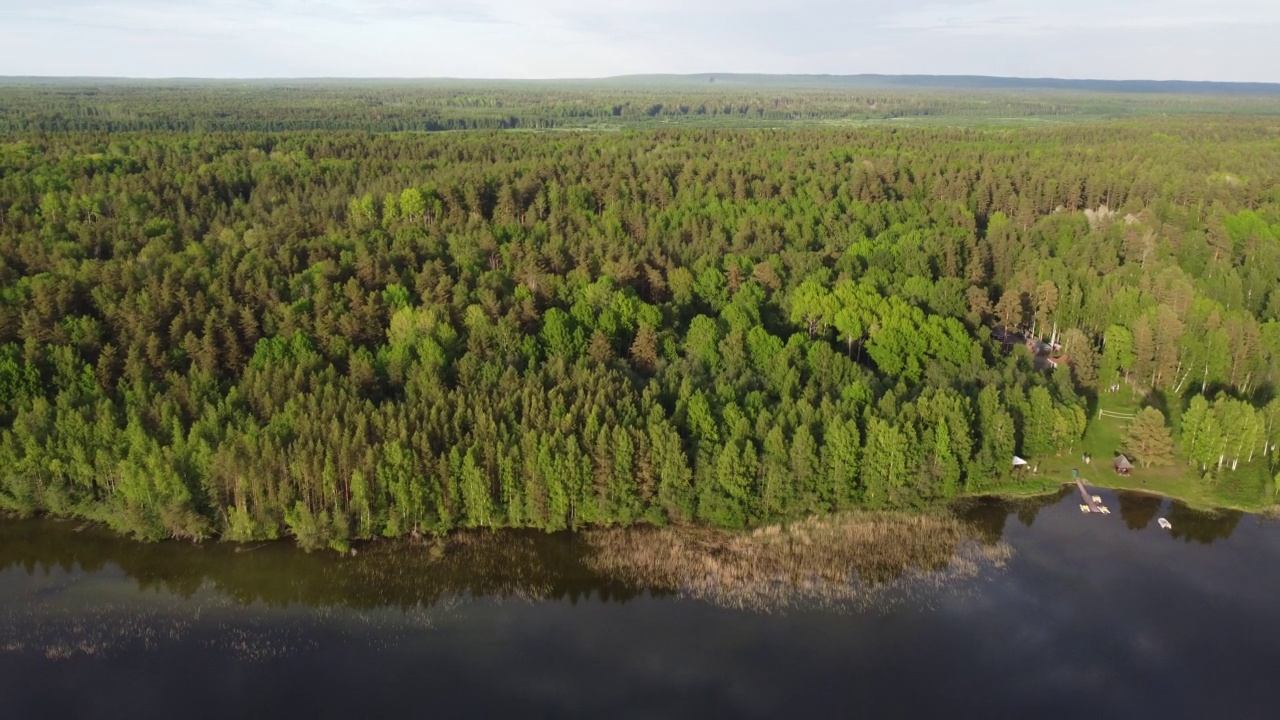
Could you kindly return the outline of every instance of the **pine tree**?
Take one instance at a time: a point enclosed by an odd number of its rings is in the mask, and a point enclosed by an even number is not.
[[[1025,318],[1025,301],[1022,293],[1010,288],[1004,292],[997,303],[994,312],[1007,332],[1017,332],[1024,322]]]
[[[1038,386],[1031,390],[1028,413],[1023,428],[1023,451],[1028,457],[1037,458],[1049,453],[1052,448],[1055,416],[1052,398],[1046,388]]]
[[[806,512],[817,512],[822,506],[817,485],[817,474],[819,462],[816,441],[806,425],[801,424],[793,435],[790,448],[790,466],[792,478],[799,492],[803,505],[801,509]]]
[[[765,437],[762,448],[760,501],[762,516],[767,519],[783,517],[792,507],[794,486],[788,465],[790,461],[783,433],[780,426],[774,425]]]
[[[693,519],[694,509],[694,493],[692,485],[692,473],[678,434],[662,416],[659,408],[655,408],[655,413],[651,415],[648,429],[654,466],[658,476],[657,499],[671,522],[686,523]]]
[[[613,360],[615,355],[611,342],[606,334],[600,330],[596,330],[592,334],[588,350],[588,356],[595,362],[602,365],[606,364]]]
[[[1149,407],[1141,410],[1130,424],[1122,447],[1126,453],[1146,467],[1156,464],[1161,465],[1170,463],[1174,457],[1173,440],[1169,429],[1166,425],[1164,415],[1157,409]]]
[[[630,356],[637,371],[646,375],[651,375],[657,370],[659,358],[658,351],[658,338],[655,329],[649,324],[641,323],[629,351]]]
[[[860,468],[861,479],[864,492],[863,502],[871,507],[885,507],[892,504],[900,487],[906,482],[908,445],[907,440],[897,426],[873,417],[868,423],[866,444]]]
[[[980,441],[978,453],[975,459],[974,468],[979,475],[978,481],[1003,479],[1009,476],[1015,447],[1014,424],[1011,415],[1000,400],[998,391],[993,386],[986,386],[980,391],[977,404]]]
[[[608,521],[629,524],[637,519],[641,513],[641,504],[638,495],[638,486],[635,467],[635,445],[629,431],[621,426],[615,426],[612,433],[613,441],[613,464],[610,480],[609,495],[611,502]]]
[[[1095,387],[1098,380],[1098,354],[1091,340],[1082,331],[1072,328],[1063,333],[1061,342],[1064,354],[1067,358],[1067,366],[1081,389],[1090,389]]]
[[[751,479],[755,473],[753,451],[749,460],[734,442],[715,448],[711,476],[701,489],[698,504],[698,515],[703,521],[722,528],[737,529],[745,526],[750,516],[748,501]]]
[[[856,423],[853,419],[841,421],[837,419],[827,426],[821,451],[823,483],[822,488],[822,501],[829,507],[837,510],[846,508],[853,504],[857,491],[857,480],[861,447],[860,434]]]

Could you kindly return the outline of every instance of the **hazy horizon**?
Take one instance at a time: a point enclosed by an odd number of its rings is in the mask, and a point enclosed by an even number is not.
[[[565,77],[523,77],[351,75],[233,76],[94,75],[90,74],[59,75],[47,74],[0,74],[0,80],[81,80],[160,82],[266,82],[347,81],[356,83],[386,81],[390,82],[503,83],[571,83],[578,82],[591,83],[649,78],[691,79],[712,76],[727,84],[730,79],[747,77],[775,79],[796,78],[814,79],[869,78],[899,79],[906,78],[923,78],[952,79],[974,78],[999,81],[1003,80],[1033,83],[1038,81],[1076,83],[1178,83],[1238,85],[1274,85],[1280,87],[1280,81],[1196,80],[1181,78],[1120,77],[1116,78],[929,73],[780,73],[724,71],[695,71],[684,73],[643,72],[612,75]]]
[[[744,74],[800,74],[973,75],[1035,79],[1280,82],[1280,47],[1272,41],[1280,27],[1280,4],[1264,0],[1209,2],[1202,0],[1083,0],[1068,7],[1045,0],[906,0],[891,4],[857,0],[712,0],[696,3],[673,0],[547,0],[536,4],[511,0],[45,0],[36,5],[0,0],[0,76],[71,77],[246,79],[595,79],[638,74],[692,74],[721,71]]]

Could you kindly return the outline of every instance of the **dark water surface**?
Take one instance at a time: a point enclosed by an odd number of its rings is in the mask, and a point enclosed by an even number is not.
[[[1280,718],[1280,524],[1239,513],[1204,514],[1151,497],[1101,492],[1112,516],[1082,516],[1073,495],[1064,494],[1024,504],[976,502],[961,512],[972,540],[959,544],[952,561],[891,570],[857,592],[845,593],[820,573],[799,573],[785,580],[729,579],[712,558],[677,582],[600,568],[582,538],[514,533],[473,537],[460,545],[379,545],[353,558],[303,554],[280,543],[244,549],[226,545],[137,544],[73,522],[0,521],[0,713],[4,717],[366,717],[487,716],[509,711],[524,716],[715,717],[1064,717]],[[1155,518],[1168,517],[1173,531],[1160,530]]]

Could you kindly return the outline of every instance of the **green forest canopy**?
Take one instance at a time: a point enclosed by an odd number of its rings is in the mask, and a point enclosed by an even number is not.
[[[603,133],[387,133],[361,109],[348,129],[261,131],[331,118],[327,90],[292,100],[259,93],[222,123],[193,95],[182,112],[150,89],[136,99],[115,87],[104,100],[59,99],[57,88],[2,89],[8,133],[0,135],[0,508],[93,518],[144,538],[220,536],[234,541],[292,535],[307,547],[342,546],[354,539],[471,527],[567,528],[636,523],[701,523],[733,528],[855,507],[910,507],[1009,484],[1014,453],[1034,461],[1076,451],[1100,395],[1138,393],[1168,411],[1179,463],[1208,484],[1235,473],[1274,474],[1280,358],[1280,146],[1274,120],[1254,115],[1146,118],[1035,129],[904,127],[743,129],[713,126]],[[1058,371],[992,334],[998,326],[1059,335],[1066,362]],[[491,90],[538,95],[529,117],[577,102],[574,95]]]

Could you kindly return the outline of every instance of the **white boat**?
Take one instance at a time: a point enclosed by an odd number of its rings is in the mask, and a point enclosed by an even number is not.
[[[1165,518],[1162,517],[1158,519],[1158,523],[1161,528],[1166,530],[1171,529],[1171,523]]]

